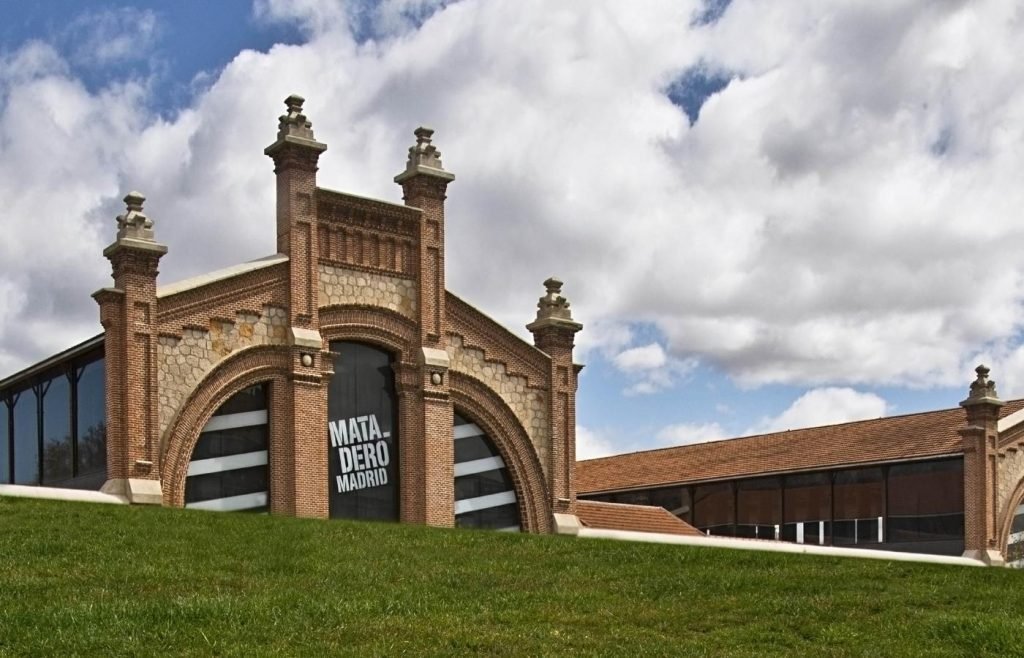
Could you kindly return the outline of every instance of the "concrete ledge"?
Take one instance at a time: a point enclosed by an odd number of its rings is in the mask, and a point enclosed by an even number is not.
[[[963,558],[976,560],[980,561],[989,566],[1005,566],[1005,561],[1000,551],[991,550],[969,550],[964,552]]]
[[[799,544],[776,541],[707,536],[692,536],[598,529],[583,527],[578,531],[578,536],[586,538],[609,539],[653,543],[688,545],[692,546],[814,555],[837,557],[848,557],[894,561],[928,563],[980,567],[987,566],[984,561],[966,557],[937,555],[866,549],[860,549]]]
[[[99,491],[44,487],[17,485],[0,485],[0,496],[57,500],[114,504],[130,504],[127,496]]]
[[[295,346],[317,350],[321,350],[323,345],[323,340],[320,333],[315,330],[291,326],[289,329],[289,344]]]
[[[582,527],[577,516],[570,514],[554,513],[554,519],[555,533],[561,535],[577,536],[581,534]]]
[[[101,492],[123,497],[133,504],[141,504],[162,505],[163,501],[161,484],[159,480],[132,478],[109,479],[101,488]]]
[[[447,370],[450,366],[450,360],[448,354],[445,350],[427,347],[421,348],[421,364],[431,368]]]

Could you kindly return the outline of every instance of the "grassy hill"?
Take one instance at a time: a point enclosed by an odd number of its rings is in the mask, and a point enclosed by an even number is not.
[[[332,522],[0,498],[0,655],[119,655],[123,654],[266,655],[284,654],[433,655],[785,655],[1024,655],[1024,572],[788,555],[360,523]]]

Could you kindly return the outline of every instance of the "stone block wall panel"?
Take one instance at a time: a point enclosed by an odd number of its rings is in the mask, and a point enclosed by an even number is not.
[[[414,280],[389,275],[338,267],[321,263],[319,269],[320,302],[322,307],[339,306],[355,306],[378,307],[393,311],[415,321],[417,314],[417,285]]]

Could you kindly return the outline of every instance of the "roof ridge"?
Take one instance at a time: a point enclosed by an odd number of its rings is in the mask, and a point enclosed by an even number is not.
[[[683,450],[706,445],[748,440],[828,428],[838,428],[846,426],[895,420],[917,416],[934,415],[961,410],[959,406],[935,410],[913,412],[902,414],[830,424],[814,426],[743,436],[730,437],[693,443],[640,450],[578,461],[577,463],[592,463],[619,458],[630,455],[648,454],[659,452]],[[1024,398],[1015,398],[1004,402],[1011,403],[1024,401]]]

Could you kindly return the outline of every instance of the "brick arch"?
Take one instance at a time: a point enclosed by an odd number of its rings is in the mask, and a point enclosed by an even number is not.
[[[289,349],[280,346],[260,345],[245,348],[234,353],[220,362],[197,384],[172,420],[161,441],[161,478],[165,505],[180,507],[184,504],[185,481],[190,460],[201,431],[215,411],[233,395],[253,385],[265,382],[271,383],[270,400],[270,421],[274,423],[274,400],[280,390],[289,385],[288,376],[291,356]]]
[[[551,533],[553,518],[544,473],[533,445],[524,429],[512,411],[498,395],[481,382],[470,376],[449,370],[449,382],[452,404],[460,413],[470,418],[480,426],[494,443],[505,462],[512,480],[519,504],[521,524],[527,532]]]
[[[1016,508],[1024,501],[1024,476],[1019,478],[1012,493],[1007,499],[1007,505],[999,510],[997,519],[998,525],[997,545],[996,547],[1003,556],[1006,557],[1007,544],[1014,517]]]
[[[326,349],[331,340],[352,340],[371,343],[389,350],[395,353],[399,362],[416,363],[415,347],[418,341],[418,332],[416,324],[394,311],[377,307],[350,305],[337,305],[320,308],[320,326]]]

